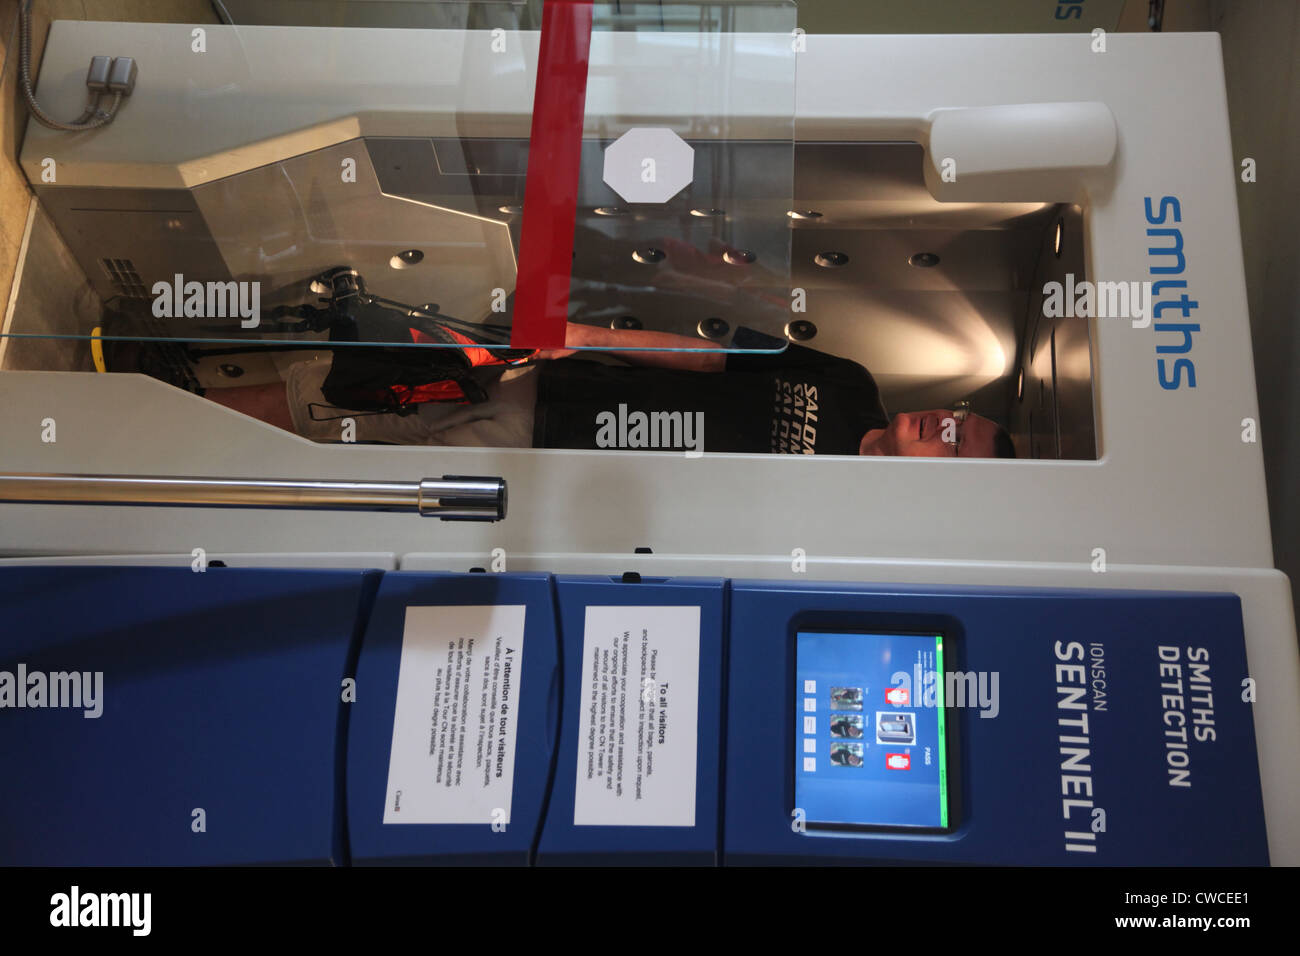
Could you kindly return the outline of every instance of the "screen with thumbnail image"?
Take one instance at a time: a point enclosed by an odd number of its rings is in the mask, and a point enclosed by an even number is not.
[[[948,734],[944,695],[944,642],[943,635],[827,632],[806,632],[796,635],[795,808],[803,810],[808,824],[841,827],[943,829],[950,827],[947,769]]]

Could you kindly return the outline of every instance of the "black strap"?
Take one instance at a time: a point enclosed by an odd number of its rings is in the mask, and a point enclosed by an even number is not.
[[[324,422],[340,420],[348,418],[363,417],[392,414],[396,414],[400,416],[406,416],[416,412],[418,406],[396,407],[387,409],[371,411],[348,411],[329,404],[312,402],[308,404],[309,418],[316,422]],[[329,409],[346,412],[344,414],[322,417],[316,417],[315,408]]]

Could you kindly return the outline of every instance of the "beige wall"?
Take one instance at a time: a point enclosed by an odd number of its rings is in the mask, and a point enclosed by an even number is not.
[[[27,216],[30,193],[26,180],[16,164],[28,113],[18,90],[18,0],[0,0],[0,320],[7,306]],[[32,74],[39,75],[40,56],[51,20],[63,19],[213,23],[216,19],[208,0],[34,0]]]
[[[17,31],[18,0],[0,0],[0,322],[8,302],[17,257],[26,218],[29,194],[25,179],[18,169],[16,160],[22,119],[26,111],[20,102],[16,84],[18,52]]]

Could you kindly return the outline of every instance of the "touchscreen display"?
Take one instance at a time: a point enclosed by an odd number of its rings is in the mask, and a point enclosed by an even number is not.
[[[942,635],[800,632],[796,638],[795,808],[803,810],[808,824],[944,829],[948,827],[947,733],[944,694],[944,643]]]

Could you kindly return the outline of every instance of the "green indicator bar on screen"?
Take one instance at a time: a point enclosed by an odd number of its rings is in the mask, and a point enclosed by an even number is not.
[[[940,801],[940,828],[947,828],[948,820],[947,771],[946,762],[946,703],[944,695],[946,683],[943,652],[943,636],[936,636],[936,701],[938,720],[938,754]]]

